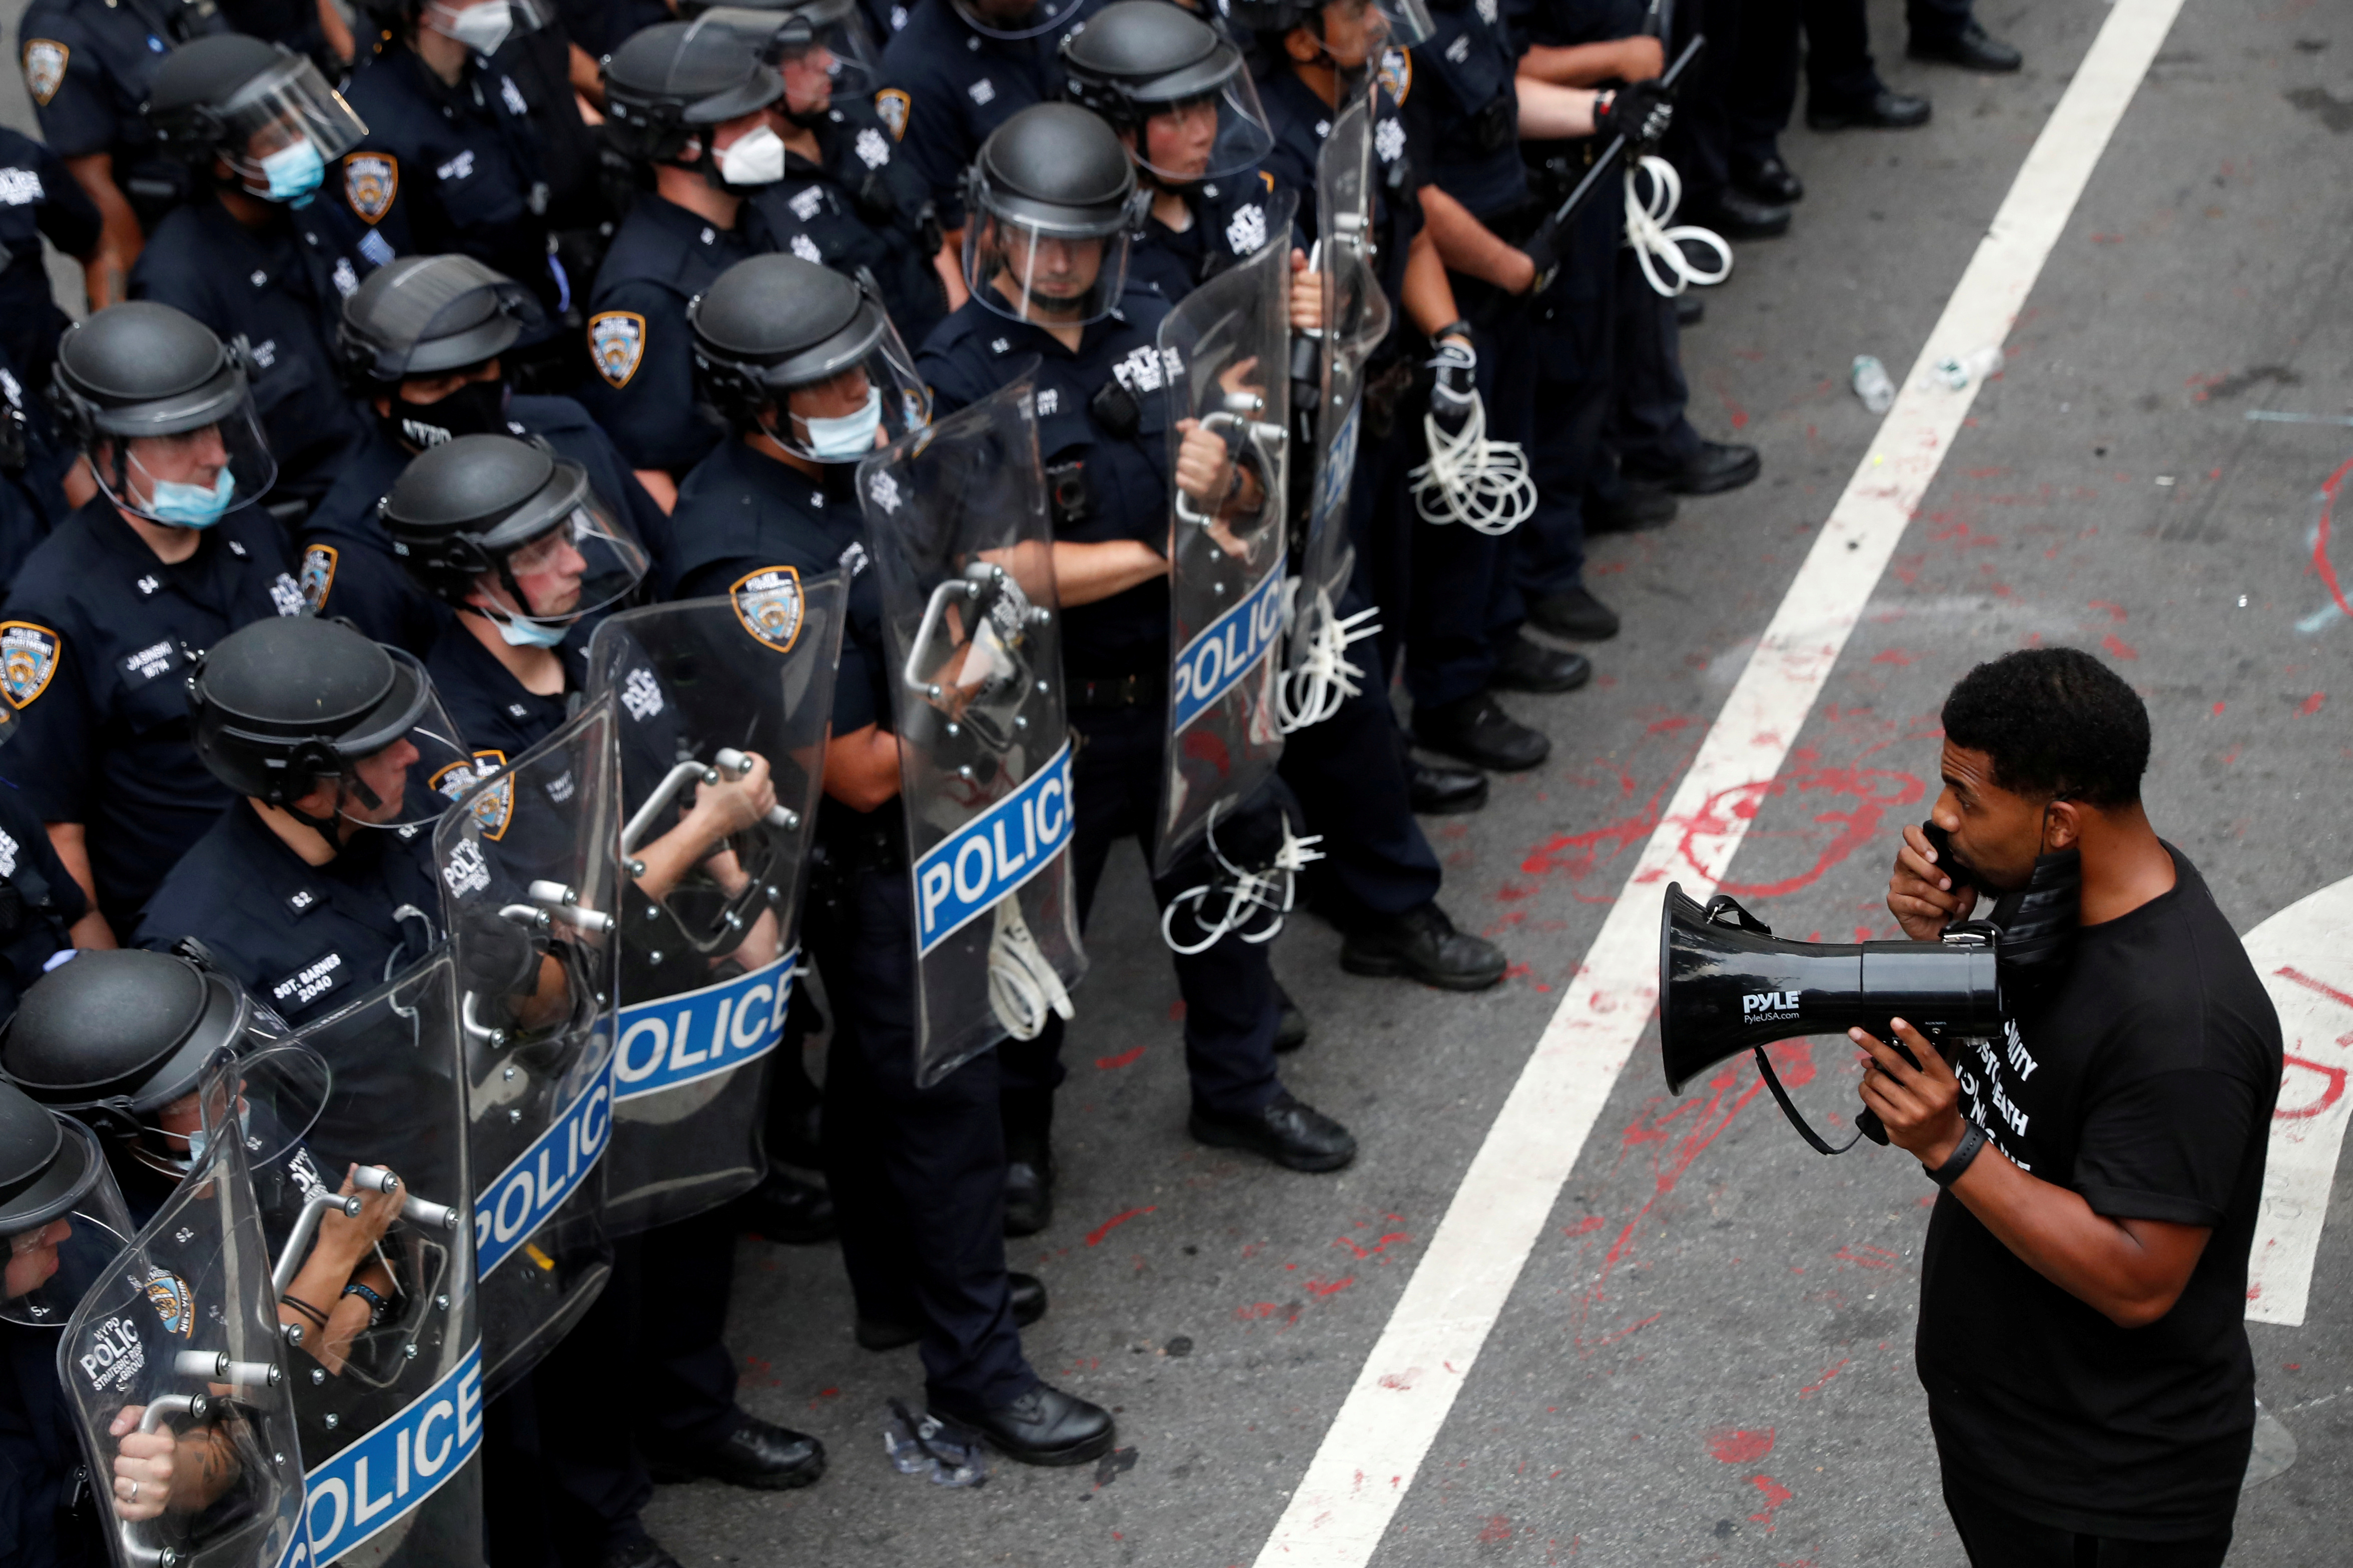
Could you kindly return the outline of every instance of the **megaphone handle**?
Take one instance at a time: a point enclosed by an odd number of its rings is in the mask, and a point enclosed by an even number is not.
[[[1856,1125],[1861,1135],[1883,1147],[1889,1146],[1889,1138],[1883,1123],[1874,1111],[1866,1109],[1857,1116]]]

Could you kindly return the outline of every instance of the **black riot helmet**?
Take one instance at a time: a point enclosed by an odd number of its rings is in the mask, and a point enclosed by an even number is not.
[[[543,329],[544,315],[533,292],[471,257],[454,255],[399,258],[375,271],[343,303],[337,339],[338,353],[353,390],[366,395],[407,379],[472,368],[501,354],[525,334]]]
[[[452,765],[470,760],[414,655],[373,642],[343,622],[306,617],[269,617],[237,629],[199,658],[187,679],[195,751],[210,772],[235,793],[279,807],[321,834],[331,850],[339,850],[352,826],[402,828],[434,820],[445,801],[433,786]],[[323,787],[332,789],[332,802],[313,798]]]
[[[764,168],[746,172],[765,174],[765,181],[746,177],[730,181],[709,143],[712,129],[768,107],[785,93],[782,79],[742,33],[708,15],[694,22],[662,22],[636,33],[603,61],[607,141],[631,160],[650,163],[678,163],[691,143],[702,150],[695,164],[713,184],[743,186],[772,182],[783,174],[781,141],[770,128],[749,132],[744,142],[764,135],[777,142],[772,174]]]
[[[132,1227],[98,1139],[85,1125],[37,1101],[12,1084],[0,1082],[0,1318],[28,1326],[60,1325],[132,1235]]]
[[[1256,36],[1263,47],[1278,58],[1283,58],[1282,39],[1295,27],[1306,27],[1319,39],[1325,38],[1326,11],[1346,13],[1356,37],[1368,49],[1367,60],[1346,68],[1351,71],[1379,63],[1380,50],[1410,48],[1427,42],[1435,31],[1425,0],[1219,0],[1219,9],[1232,26]]]
[[[206,528],[232,508],[257,501],[275,482],[276,471],[249,390],[254,363],[241,338],[225,343],[197,320],[168,305],[126,300],[69,327],[59,341],[51,400],[78,446],[89,457],[95,479],[115,505],[153,522]]]
[[[646,575],[648,556],[615,508],[594,491],[585,468],[536,441],[496,435],[467,435],[427,449],[411,462],[378,506],[379,518],[404,564],[426,590],[457,610],[490,620],[511,646],[554,647],[580,619],[624,599]]]
[[[322,182],[327,163],[347,153],[366,135],[366,127],[308,58],[285,47],[236,33],[197,37],[174,50],[158,69],[142,113],[164,149],[187,161],[208,165],[216,154],[227,162],[247,193],[282,203],[307,202]]]
[[[1098,320],[1114,308],[1124,286],[1130,232],[1140,224],[1148,199],[1139,191],[1134,164],[1106,121],[1072,103],[1041,103],[1020,110],[989,135],[965,177],[965,222],[964,266],[967,285],[989,308],[1010,318],[1071,326]]]
[[[889,320],[874,281],[863,269],[853,279],[789,254],[776,253],[750,258],[728,268],[689,308],[697,389],[702,398],[736,430],[758,429],[795,455],[818,462],[853,463],[928,422],[929,397],[902,341]]]
[[[1102,117],[1128,142],[1134,160],[1164,185],[1181,186],[1236,174],[1256,165],[1272,147],[1272,136],[1240,47],[1181,6],[1164,0],[1119,0],[1095,15],[1084,28],[1067,37],[1060,47],[1068,99]]]
[[[871,97],[880,74],[857,0],[674,0],[677,16],[727,27],[783,77],[787,89],[775,107],[797,124],[809,126],[824,119],[834,97]]]

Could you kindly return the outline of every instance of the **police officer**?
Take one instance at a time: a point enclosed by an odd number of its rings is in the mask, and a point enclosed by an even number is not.
[[[334,371],[333,333],[341,301],[359,282],[355,224],[334,205],[315,199],[329,163],[358,142],[366,131],[307,58],[242,34],[196,39],[174,52],[157,74],[147,110],[160,146],[193,165],[195,194],[155,229],[132,277],[132,294],[184,310],[224,338],[243,338],[259,367],[253,393],[280,468],[278,484],[264,504],[292,516],[322,496],[364,431]]]
[[[1025,1463],[1075,1464],[1107,1450],[1114,1438],[1110,1414],[1040,1382],[1022,1354],[1018,1329],[1044,1312],[1043,1288],[1005,1269],[1001,1215],[1005,1163],[997,1057],[985,1052],[926,1089],[914,1080],[913,927],[881,598],[852,484],[856,461],[926,418],[925,400],[904,348],[871,289],[789,256],[741,263],[717,281],[692,310],[699,384],[729,420],[733,437],[691,474],[678,510],[683,593],[721,594],[768,574],[846,572],[850,584],[817,835],[818,915],[806,928],[838,1015],[827,1069],[823,1144],[859,1315],[859,1342],[879,1350],[920,1338],[932,1410],[980,1428],[1008,1455]]]
[[[369,17],[383,32],[375,52],[361,62],[346,95],[369,132],[360,146],[343,154],[330,175],[330,200],[340,200],[366,228],[359,245],[365,260],[379,266],[399,254],[468,254],[533,289],[555,315],[567,304],[571,282],[550,266],[550,184],[529,103],[509,72],[491,62],[515,26],[516,10],[505,0],[370,0]]]
[[[65,521],[74,509],[66,490],[69,483],[85,497],[96,489],[59,437],[53,413],[37,394],[42,385],[20,370],[11,349],[0,341],[0,583],[12,582],[34,549]]]
[[[1155,331],[1168,307],[1154,293],[1123,288],[1126,242],[1141,207],[1133,163],[1105,122],[1071,104],[1041,104],[1015,116],[988,139],[966,182],[972,227],[965,250],[973,298],[932,335],[918,360],[939,408],[949,413],[985,396],[1036,363],[1040,449],[1054,498],[1055,570],[1062,601],[1066,702],[1086,740],[1075,761],[1075,865],[1083,919],[1114,838],[1149,834],[1163,773],[1170,609],[1163,542],[1169,525],[1168,413]],[[1190,1131],[1201,1142],[1248,1149],[1297,1170],[1336,1170],[1353,1157],[1356,1142],[1344,1127],[1294,1099],[1280,1083],[1271,1052],[1280,1009],[1264,948],[1228,935],[1196,954],[1176,956],[1193,1096]],[[1050,1204],[1051,1093],[1060,1078],[1060,1028],[1051,1022],[1036,1041],[1004,1046],[1009,1153],[1026,1189],[1015,1194],[1039,1224]],[[1219,496],[1237,479],[1219,438],[1196,426],[1185,432],[1176,478]],[[1207,879],[1203,852],[1155,883],[1162,904]]]
[[[97,255],[101,226],[98,209],[56,152],[14,128],[0,127],[0,349],[16,374],[27,385],[46,387],[58,338],[70,320],[54,300],[40,239],[46,237],[58,250],[88,265]]]
[[[38,815],[15,790],[0,790],[0,1024],[13,1014],[23,993],[47,971],[68,959],[78,947],[110,947],[114,937],[58,856]],[[13,742],[23,728],[4,703],[0,708],[0,748]]]
[[[797,0],[757,12],[765,32],[755,41],[784,79],[785,91],[770,110],[786,151],[784,177],[757,190],[753,201],[776,247],[849,273],[863,267],[876,279],[893,321],[917,342],[944,316],[963,289],[956,257],[949,253],[930,192],[872,105],[875,63],[860,26],[855,0]]]
[[[1267,205],[1277,182],[1260,166],[1273,141],[1240,47],[1205,22],[1163,0],[1118,0],[1065,38],[1061,49],[1066,98],[1093,111],[1113,127],[1136,163],[1139,180],[1152,193],[1149,207],[1128,247],[1130,281],[1152,284],[1173,304],[1213,274],[1259,251],[1268,240]]]
[[[127,933],[154,884],[229,801],[190,750],[183,679],[195,656],[242,624],[304,610],[280,529],[249,502],[269,490],[276,471],[252,405],[246,358],[196,321],[167,306],[135,301],[107,309],[69,331],[61,342],[56,385],[60,411],[101,490],[30,556],[0,611],[0,690],[26,723],[26,742],[0,765],[46,823],[59,857],[117,932]]]
[[[210,0],[37,0],[25,10],[18,30],[21,66],[46,143],[95,206],[102,226],[95,253],[84,258],[87,292],[93,310],[122,300],[145,235],[188,193],[186,170],[161,153],[140,113],[163,59],[174,47],[195,37],[230,30]]]
[[[612,441],[578,404],[566,397],[517,394],[506,378],[503,356],[543,318],[532,293],[470,257],[400,258],[375,273],[343,305],[337,348],[345,382],[364,398],[373,427],[311,514],[300,537],[300,583],[313,613],[349,618],[366,635],[423,655],[449,619],[449,609],[422,588],[396,559],[377,515],[377,504],[417,452],[465,434],[509,434],[536,437],[586,470],[596,493],[616,498],[659,560],[668,539],[668,519],[631,474]]]
[[[933,0],[910,6],[907,21],[887,40],[876,107],[899,139],[937,205],[940,220],[959,249],[964,222],[962,181],[981,143],[1011,116],[1028,106],[1058,99],[1061,92],[1060,40],[1096,9],[1096,0]]]
[[[596,279],[587,325],[589,351],[598,374],[583,394],[587,407],[614,438],[648,489],[666,508],[675,503],[677,479],[717,443],[721,433],[695,412],[686,310],[689,300],[732,264],[772,247],[767,234],[745,207],[747,197],[785,173],[785,145],[766,111],[786,90],[779,73],[764,66],[752,46],[723,22],[707,19],[650,26],[624,43],[605,63],[607,140],[651,176],[652,190],[640,192],[617,234]]]

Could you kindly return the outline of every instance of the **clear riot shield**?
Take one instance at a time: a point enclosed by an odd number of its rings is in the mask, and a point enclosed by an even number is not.
[[[307,1482],[306,1538],[315,1565],[480,1568],[482,1525],[480,1445],[485,1392],[471,1246],[469,1166],[453,956],[446,945],[406,972],[305,1027],[286,1043],[237,1062],[238,1123],[268,1247],[268,1287],[291,1342],[285,1353]]]
[[[434,845],[457,976],[473,1194],[474,1247],[483,1342],[484,1386],[493,1397],[535,1364],[596,1299],[610,1271],[611,1247],[602,1222],[603,1158],[611,1140],[620,819],[614,702],[604,699],[466,792],[436,828]]]
[[[304,1484],[288,1363],[281,1342],[271,1265],[243,1140],[215,1135],[173,1194],[84,1298],[62,1330],[58,1360],[113,1562],[121,1568],[271,1568],[305,1559]],[[208,1129],[223,1126],[233,1067],[215,1070],[200,1089]]]
[[[806,583],[789,567],[754,574],[726,596],[650,606],[611,616],[597,628],[590,648],[590,696],[611,693],[617,705],[624,820],[620,850],[630,861],[621,892],[619,1013],[613,1080],[613,1142],[606,1160],[606,1227],[618,1237],[694,1215],[753,1188],[767,1171],[762,1137],[771,1055],[780,1039],[798,961],[798,899],[818,800],[847,586],[838,573]]]
[[[1269,243],[1254,256],[1193,290],[1163,320],[1158,339],[1171,401],[1170,468],[1177,472],[1187,431],[1195,424],[1224,447],[1216,494],[1198,497],[1171,482],[1169,735],[1153,865],[1163,875],[1208,831],[1216,817],[1240,807],[1272,773],[1282,745],[1277,702],[1287,540],[1282,523],[1288,495],[1290,235],[1297,195],[1284,191],[1270,203]]]
[[[1071,1016],[1068,990],[1084,972],[1071,866],[1071,746],[1063,701],[1056,584],[1031,385],[1027,376],[862,462],[858,479],[882,597],[914,903],[918,991],[917,1079],[927,1085],[1005,1037],[1033,1038],[1050,1013]]]
[[[1315,351],[1314,382],[1296,384],[1295,395],[1314,398],[1305,409],[1294,409],[1294,426],[1304,434],[1314,460],[1302,527],[1295,538],[1296,585],[1288,603],[1288,644],[1283,678],[1284,728],[1293,731],[1328,718],[1364,674],[1345,661],[1348,644],[1374,633],[1369,611],[1345,623],[1336,612],[1353,571],[1354,555],[1348,526],[1351,481],[1356,459],[1365,363],[1388,334],[1392,315],[1373,254],[1374,158],[1369,96],[1359,95],[1335,119],[1318,155],[1318,234],[1314,265],[1323,283],[1322,328],[1311,337]]]

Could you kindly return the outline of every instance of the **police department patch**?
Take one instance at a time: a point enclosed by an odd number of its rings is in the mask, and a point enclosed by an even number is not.
[[[738,580],[730,590],[731,599],[746,630],[758,641],[779,652],[788,652],[796,642],[805,617],[805,601],[797,570],[789,566],[774,566],[755,571]]]
[[[643,315],[628,311],[609,311],[592,316],[587,323],[593,357],[600,374],[617,391],[626,386],[641,362],[646,341],[646,322]]]
[[[300,592],[311,615],[322,614],[331,592],[338,560],[338,552],[334,547],[323,544],[313,544],[304,549],[300,570]]]
[[[163,1270],[152,1268],[142,1290],[167,1331],[185,1338],[192,1334],[195,1317],[193,1293],[184,1279]]]
[[[29,92],[38,106],[47,107],[63,84],[70,54],[69,47],[57,41],[44,38],[26,39],[22,54],[23,73]]]
[[[1409,51],[1399,47],[1384,51],[1378,74],[1381,85],[1388,89],[1393,100],[1401,107],[1405,101],[1410,89],[1412,77],[1412,63]]]
[[[912,100],[909,92],[897,89],[883,89],[876,93],[874,101],[877,113],[892,132],[895,140],[903,140],[911,118]]]
[[[387,215],[396,198],[399,181],[398,161],[394,155],[373,152],[352,153],[343,159],[343,180],[346,201],[356,214],[372,226]]]
[[[504,753],[497,750],[478,751],[470,760],[448,764],[431,776],[431,786],[450,800],[457,801],[507,765]],[[505,832],[512,819],[514,784],[511,773],[474,800],[470,808],[478,830],[483,837],[496,842]]]
[[[31,623],[11,621],[0,622],[0,691],[16,710],[23,710],[40,695],[54,675],[61,651],[61,639],[52,630]]]

